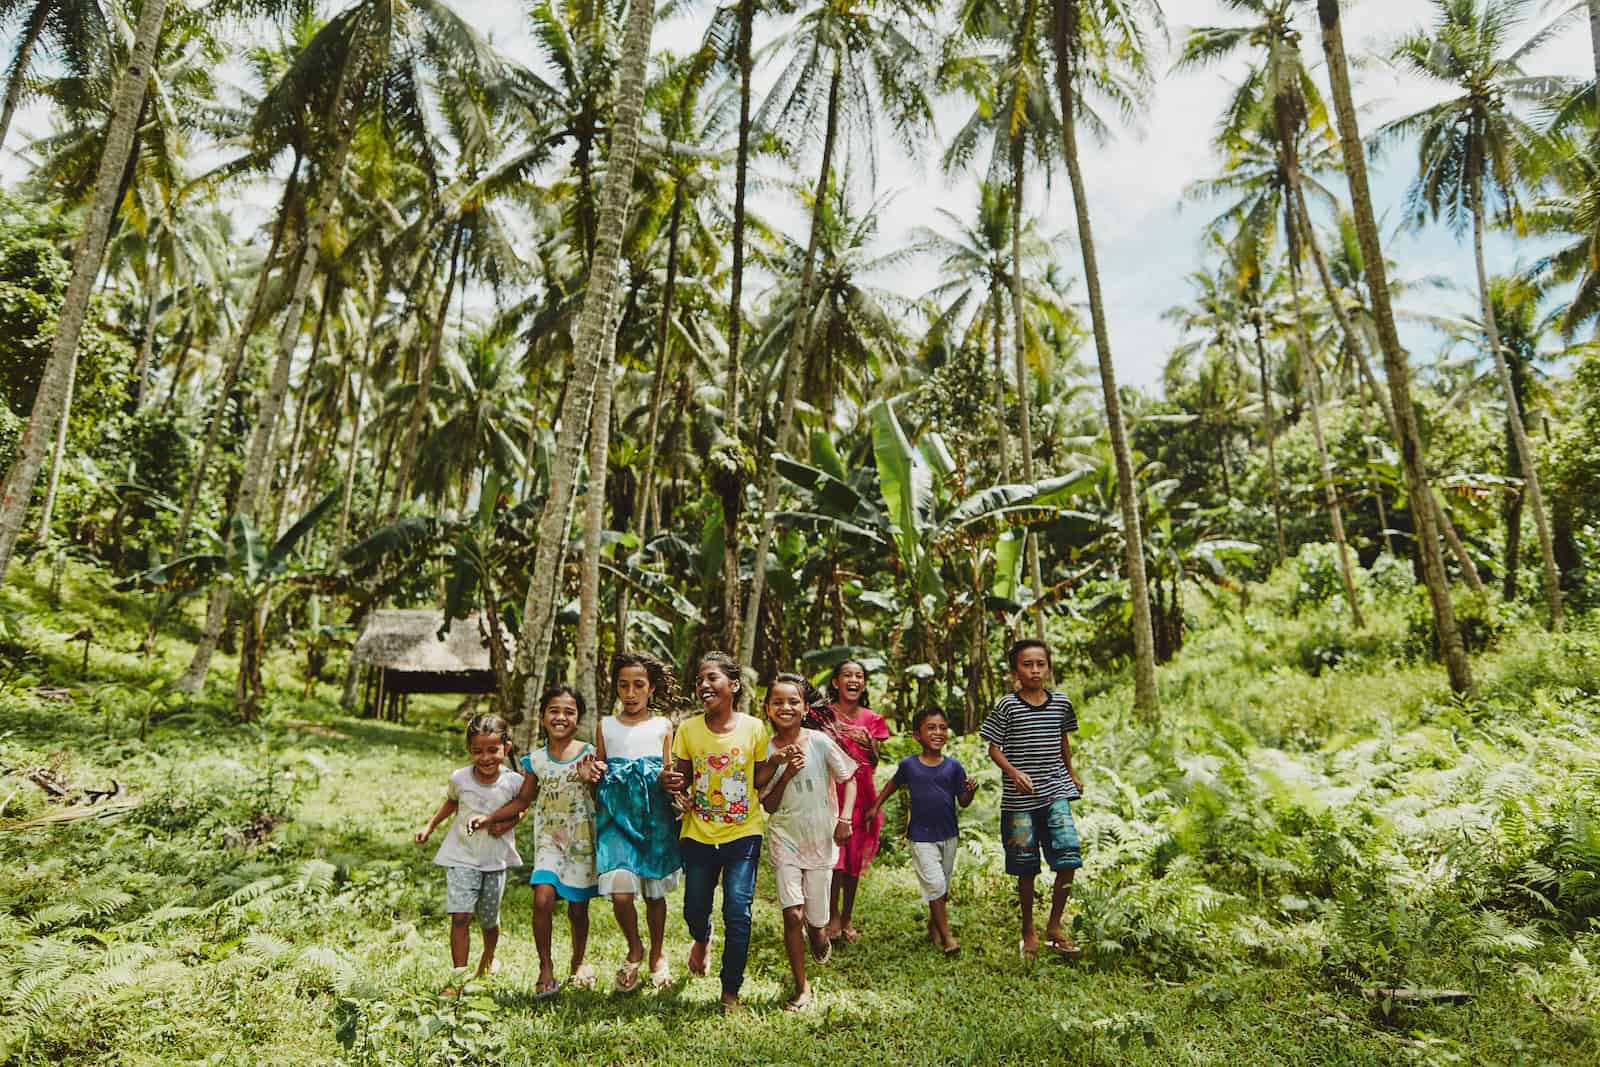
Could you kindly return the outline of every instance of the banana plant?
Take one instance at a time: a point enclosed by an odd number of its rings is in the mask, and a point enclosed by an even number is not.
[[[138,587],[170,591],[180,597],[220,584],[230,589],[240,605],[243,622],[235,696],[236,710],[243,723],[255,720],[264,690],[261,674],[268,620],[275,603],[274,595],[284,584],[313,582],[326,577],[321,569],[304,567],[300,552],[302,541],[339,501],[338,491],[328,494],[269,546],[249,516],[235,513],[229,521],[224,539],[213,536],[213,550],[184,556],[124,580],[115,587],[124,591]]]
[[[996,606],[993,575],[1009,566],[1009,580],[998,584],[1010,597],[1016,593],[1015,577],[1021,543],[1016,530],[1068,513],[1067,503],[1091,484],[1093,471],[1079,470],[1035,483],[995,485],[964,495],[956,466],[939,434],[927,432],[914,447],[888,402],[879,402],[870,409],[873,466],[847,469],[826,433],[812,433],[809,464],[781,454],[777,459],[779,474],[808,493],[802,508],[778,514],[778,526],[817,533],[855,558],[857,570],[866,577],[882,572],[886,549],[892,562],[893,588],[889,596],[864,581],[856,599],[889,612],[893,619],[884,643],[903,650],[894,660],[916,659],[906,672],[923,684],[933,678],[935,662],[953,663],[957,657],[953,648],[936,655],[936,632],[954,641],[962,625],[981,627],[985,613]],[[967,648],[968,659],[984,655],[977,641]],[[951,594],[950,582],[959,582],[960,593]]]

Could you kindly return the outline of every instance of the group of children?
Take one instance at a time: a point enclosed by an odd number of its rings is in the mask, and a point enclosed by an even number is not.
[[[629,950],[613,981],[620,992],[639,988],[643,968],[658,989],[674,981],[664,950],[667,894],[682,883],[684,919],[692,940],[686,967],[694,975],[708,974],[715,889],[722,883],[721,1003],[736,1010],[749,950],[754,889],[763,844],[774,875],[794,989],[785,1009],[802,1012],[812,1003],[806,957],[825,963],[837,941],[855,942],[852,914],[858,881],[877,853],[885,802],[902,788],[909,796],[908,843],[927,913],[928,938],[948,956],[960,952],[946,909],[957,844],[957,808],[969,806],[979,785],[957,760],[943,755],[950,728],[941,710],[922,708],[911,722],[922,752],[901,760],[880,796],[874,783],[880,743],[889,738],[887,721],[867,707],[865,668],[851,660],[834,669],[827,702],[813,701],[805,678],[781,672],[766,687],[763,718],[738,712],[742,672],[731,657],[715,651],[699,658],[693,691],[703,710],[676,727],[662,711],[679,703],[671,669],[648,655],[627,652],[614,657],[611,674],[618,711],[602,719],[591,746],[576,735],[585,703],[572,688],[560,685],[543,694],[538,712],[546,743],[512,765],[509,725],[497,715],[477,715],[466,728],[470,764],[451,773],[445,801],[414,839],[423,844],[446,819],[453,819],[434,862],[445,867],[452,963],[466,968],[473,917],[484,932],[478,976],[493,971],[505,872],[522,864],[513,828],[533,808],[533,928],[540,966],[534,996],[545,1000],[566,985],[592,989],[597,979],[586,959],[590,899],[607,896]],[[1078,727],[1070,701],[1047,688],[1050,666],[1047,646],[1029,638],[1007,650],[1016,690],[1001,700],[980,730],[1004,779],[1000,828],[1007,873],[1018,878],[1023,956],[1040,950],[1033,917],[1034,883],[1043,859],[1056,873],[1045,943],[1054,952],[1074,957],[1078,950],[1061,923],[1081,852],[1069,805],[1082,794],[1071,760],[1070,735]],[[556,981],[550,932],[558,900],[567,903],[572,955],[566,983]],[[639,932],[636,900],[643,896],[649,949]]]

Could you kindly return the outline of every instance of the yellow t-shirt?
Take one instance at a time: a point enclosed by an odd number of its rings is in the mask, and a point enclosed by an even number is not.
[[[708,844],[723,844],[763,832],[765,819],[755,782],[756,766],[767,758],[770,733],[766,721],[737,712],[731,731],[721,734],[707,728],[702,714],[683,722],[674,737],[673,758],[692,761],[691,808],[682,821],[682,837]]]

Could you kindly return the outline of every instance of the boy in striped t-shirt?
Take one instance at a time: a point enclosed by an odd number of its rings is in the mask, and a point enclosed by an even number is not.
[[[1080,845],[1069,803],[1081,797],[1082,787],[1071,765],[1070,734],[1078,729],[1072,703],[1064,695],[1046,690],[1050,669],[1049,648],[1038,639],[1022,639],[1012,644],[1007,653],[1016,692],[1001,698],[979,732],[989,743],[988,755],[1002,771],[1004,782],[1001,809],[1001,831],[1007,873],[1017,877],[1021,917],[1021,953],[1030,958],[1040,947],[1034,924],[1035,879],[1041,868],[1040,853],[1056,873],[1046,937],[1048,948],[1062,956],[1077,957],[1080,948],[1062,929],[1063,915],[1076,869],[1082,865]]]

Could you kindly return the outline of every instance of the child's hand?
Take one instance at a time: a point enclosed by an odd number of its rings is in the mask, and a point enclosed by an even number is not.
[[[414,840],[417,845],[422,845],[430,838],[433,827],[429,826],[421,830],[417,831],[414,835]]]
[[[961,790],[962,795],[969,797],[975,794],[979,786],[978,779],[969,777],[965,781]]]
[[[1019,791],[1025,795],[1033,795],[1035,792],[1035,788],[1029,776],[1024,772],[1017,770],[1012,774],[1012,780]]]
[[[472,818],[467,822],[466,833],[472,834],[483,828],[490,821],[487,815],[479,815]]]
[[[588,753],[581,759],[577,771],[580,779],[590,784],[597,784],[603,777],[607,768],[606,763],[596,758],[593,753]]]
[[[806,758],[803,750],[797,745],[789,745],[779,753],[788,766],[787,775],[792,776],[805,768],[806,764]]]
[[[677,795],[682,793],[686,784],[684,775],[672,767],[664,767],[658,777],[658,782],[663,790],[670,794]]]
[[[1080,794],[1085,792],[1082,782],[1075,773],[1069,772],[1073,782]]]
[[[842,845],[852,836],[853,828],[849,820],[842,817],[835,821],[833,839],[836,844]],[[877,814],[875,809],[871,816],[873,817]]]

